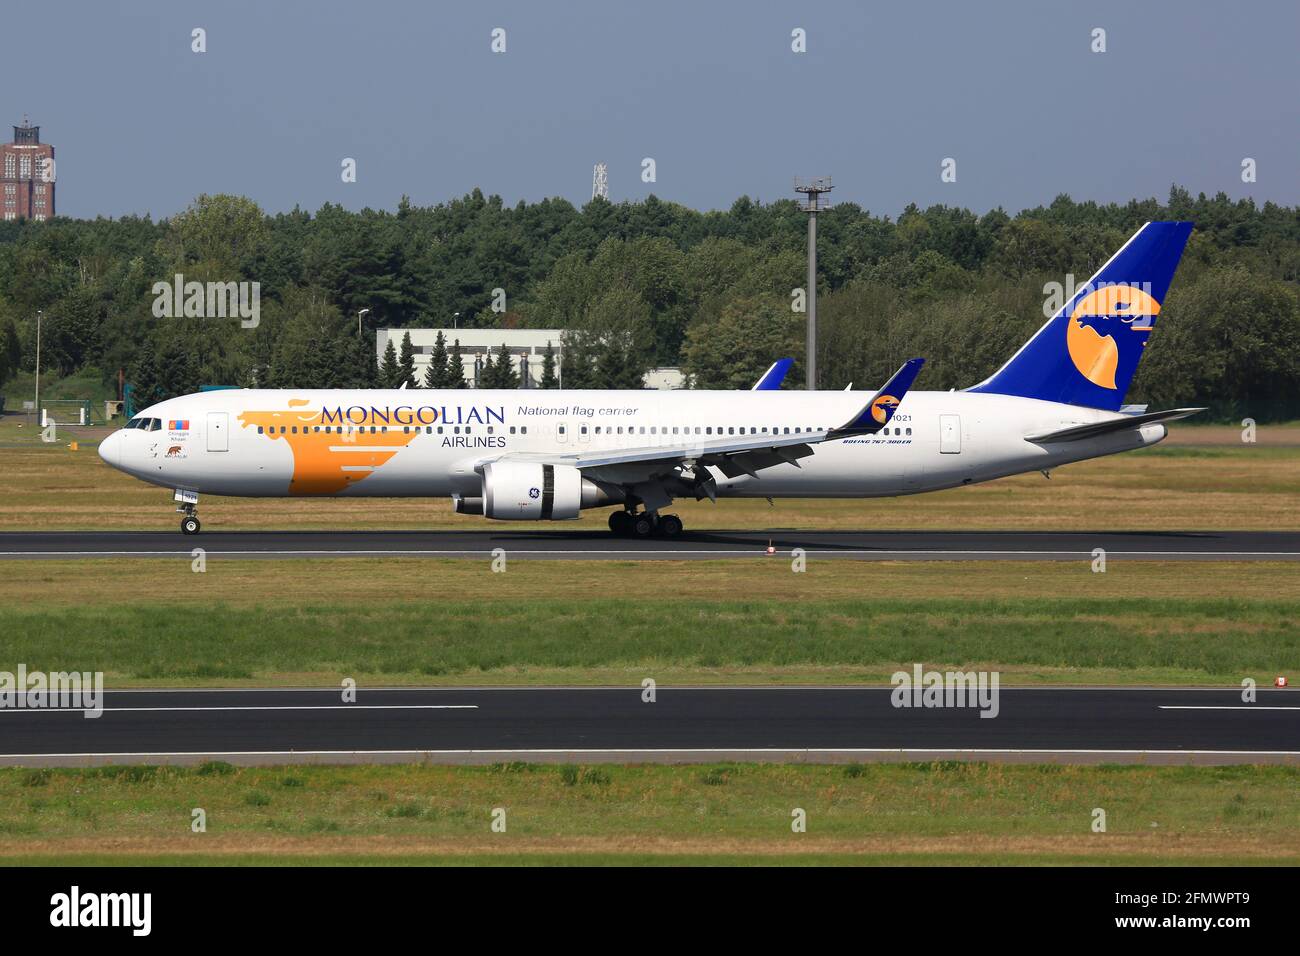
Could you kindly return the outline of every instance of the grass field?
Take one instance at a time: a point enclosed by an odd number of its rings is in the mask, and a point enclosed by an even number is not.
[[[938,763],[819,766],[758,764],[690,766],[312,766],[241,768],[215,763],[196,767],[113,767],[71,770],[0,770],[0,861],[7,863],[323,863],[803,863],[1300,864],[1300,769],[1279,767],[1089,767]],[[207,832],[191,832],[192,809],[206,811]],[[791,832],[793,809],[806,811],[807,833]],[[506,833],[490,831],[493,809],[505,809]],[[1106,811],[1106,833],[1091,832],[1094,807]]]
[[[505,573],[492,573],[489,561],[400,559],[208,560],[205,573],[192,572],[190,558],[6,562],[0,568],[0,669],[103,670],[110,685],[332,685],[347,676],[367,684],[637,684],[646,675],[668,683],[817,683],[886,682],[891,672],[914,663],[1001,670],[1006,683],[1237,684],[1247,675],[1267,684],[1277,673],[1300,673],[1300,563],[1111,562],[1105,574],[1092,574],[1089,562],[887,563],[812,560],[805,573],[793,574],[787,558],[712,562],[508,562]]]
[[[840,501],[780,500],[769,506],[766,501],[677,502],[673,507],[690,529],[857,529],[1156,530],[1300,528],[1300,424],[1260,426],[1257,444],[1241,444],[1240,430],[1224,426],[1175,426],[1170,439],[1159,447],[1059,468],[1048,481],[1037,473],[949,491],[902,498]],[[170,492],[123,475],[103,463],[95,452],[96,430],[60,432],[60,444],[44,445],[18,415],[0,418],[0,456],[4,493],[0,498],[0,530],[145,529],[172,531],[177,523]],[[199,510],[209,530],[324,529],[478,529],[503,526],[477,517],[452,515],[448,501],[421,499],[244,499],[204,497]],[[571,523],[512,523],[512,530],[604,528],[608,512],[598,509]],[[75,453],[67,445],[78,433],[86,436]]]
[[[1001,670],[1004,684],[1236,684],[1300,671],[1300,564],[1110,561],[1106,574],[1092,574],[1089,562],[993,563],[810,561],[806,573],[792,574],[787,556],[713,562],[606,562],[509,560],[506,573],[492,573],[488,560],[363,559],[256,561],[210,558],[200,574],[187,558],[0,562],[0,669],[103,670],[110,686],[335,686],[347,676],[363,685],[570,684],[635,685],[648,675],[665,684],[879,683],[909,665]],[[941,762],[937,764],[443,767],[430,765],[0,769],[0,863],[15,864],[871,864],[1300,864],[1300,770],[1293,767],[1097,767]],[[1236,429],[1209,427],[1174,432],[1196,440],[1029,476],[934,495],[881,501],[685,504],[678,510],[691,528],[1167,529],[1300,528],[1300,427],[1260,430],[1260,444],[1242,446]],[[100,462],[92,446],[43,445],[11,415],[0,421],[0,529],[174,528],[170,494],[120,475]],[[483,528],[481,519],[453,516],[444,502],[203,499],[207,528]],[[791,810],[807,810],[807,834],[791,833]],[[194,807],[207,811],[207,833],[189,830]],[[506,808],[507,833],[489,830],[495,807]],[[1097,807],[1107,813],[1108,833],[1090,832]],[[603,527],[604,512],[564,527]]]

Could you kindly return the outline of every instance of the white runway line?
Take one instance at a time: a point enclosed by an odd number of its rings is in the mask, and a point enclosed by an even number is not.
[[[1159,709],[1166,710],[1217,710],[1240,711],[1266,710],[1277,711],[1300,711],[1300,706],[1266,705],[1159,705]]]
[[[211,706],[143,707],[104,707],[102,713],[135,712],[235,711],[309,711],[332,710],[440,710],[479,709],[477,705],[464,704],[452,705],[421,704],[415,705],[376,705],[341,704],[337,705],[245,705]],[[89,708],[28,707],[0,708],[0,713],[42,713],[55,713],[62,712],[81,713]]]
[[[983,748],[779,748],[720,747],[716,748],[623,748],[467,749],[438,750],[424,749],[216,751],[166,752],[122,752],[34,753],[0,754],[0,759],[45,758],[198,757],[227,756],[417,756],[474,756],[580,755],[771,754],[1028,754],[1034,755],[1219,756],[1279,756],[1300,757],[1300,751],[1230,750],[1053,749]]]

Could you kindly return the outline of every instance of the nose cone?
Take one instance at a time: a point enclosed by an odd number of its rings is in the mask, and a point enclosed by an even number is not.
[[[103,439],[98,446],[98,452],[101,458],[114,468],[121,468],[121,456],[123,437],[122,431],[118,430]]]

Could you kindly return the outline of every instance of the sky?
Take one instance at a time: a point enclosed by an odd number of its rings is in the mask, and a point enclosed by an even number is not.
[[[909,202],[1016,211],[1049,202],[1059,193],[1102,202],[1168,196],[1169,185],[1295,205],[1300,177],[1300,4],[1288,0],[1100,2],[846,2],[842,0],[646,2],[343,0],[41,0],[5,10],[0,118],[5,134],[27,114],[57,151],[58,213],[69,216],[173,215],[205,191],[245,194],[270,212],[334,204],[394,210],[403,193],[419,206],[447,201],[477,187],[510,203],[560,196],[580,205],[590,198],[593,163],[607,162],[611,201],[639,200],[651,194],[698,209],[726,209],[741,194],[768,201],[792,196],[792,177],[834,176],[832,199],[895,217]],[[956,182],[941,182],[942,162],[955,159]],[[356,160],[356,182],[342,182],[342,162]],[[1256,182],[1241,181],[1245,158],[1255,160]],[[206,53],[192,51],[195,28],[206,32]],[[806,52],[793,52],[795,29],[806,31]],[[655,182],[642,181],[644,159],[654,159]],[[505,53],[491,50],[497,28],[505,30]],[[1105,52],[1092,52],[1097,28],[1105,31]]]

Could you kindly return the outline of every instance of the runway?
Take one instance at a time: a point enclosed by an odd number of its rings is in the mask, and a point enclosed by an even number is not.
[[[531,530],[495,527],[479,531],[342,531],[204,532],[193,537],[174,532],[8,532],[0,534],[0,558],[25,560],[109,557],[187,557],[198,547],[211,556],[268,559],[382,556],[488,558],[499,548],[512,558],[611,560],[755,558],[767,556],[768,546],[784,557],[799,547],[811,558],[843,558],[863,560],[1091,560],[1094,549],[1103,548],[1108,559],[1256,561],[1300,561],[1300,532],[1208,531],[985,532],[981,531],[689,531],[675,539],[627,539],[592,530]]]
[[[1300,693],[1262,689],[1254,703],[1244,703],[1236,690],[1080,688],[1001,689],[984,718],[979,707],[895,707],[892,688],[658,688],[653,703],[635,686],[626,688],[430,689],[361,690],[350,704],[335,690],[188,690],[107,692],[103,714],[92,719],[79,710],[0,709],[0,765],[76,765],[131,762],[195,763],[214,758],[238,763],[422,761],[484,763],[504,761],[711,761],[731,759],[835,761],[968,759],[1076,762],[1300,763]]]

